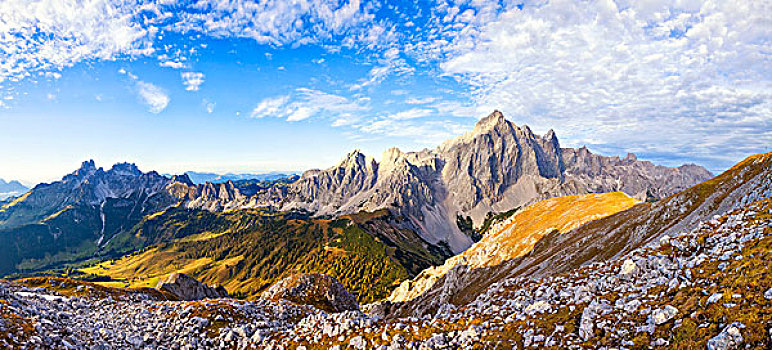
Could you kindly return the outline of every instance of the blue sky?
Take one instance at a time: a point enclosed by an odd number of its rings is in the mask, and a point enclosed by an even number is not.
[[[498,108],[517,125],[526,124],[539,134],[554,128],[564,147],[587,146],[598,154],[619,155],[634,151],[641,158],[669,165],[694,162],[719,172],[748,155],[772,149],[772,26],[770,1],[728,2],[692,1],[461,1],[387,2],[331,1],[7,0],[0,1],[0,171],[0,178],[21,180],[27,183],[55,180],[91,157],[104,167],[119,161],[137,162],[141,169],[173,174],[187,170],[219,172],[297,171],[330,166],[355,147],[376,158],[391,145],[410,151],[434,146],[471,128],[477,120]]]

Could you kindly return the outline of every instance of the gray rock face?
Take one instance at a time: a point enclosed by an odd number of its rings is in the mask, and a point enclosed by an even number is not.
[[[218,190],[200,190],[186,206],[214,210],[258,206],[266,206],[281,210],[304,209],[319,215],[336,215],[386,208],[407,219],[408,225],[420,233],[424,239],[433,244],[445,242],[457,253],[469,247],[473,242],[456,225],[457,214],[471,217],[476,225],[480,225],[490,211],[504,211],[551,197],[575,194],[622,191],[639,199],[667,196],[711,177],[710,173],[702,167],[691,165],[669,168],[637,160],[633,154],[623,159],[592,154],[585,148],[579,149],[561,148],[557,137],[552,130],[543,136],[536,135],[526,126],[519,127],[505,119],[502,113],[496,111],[478,122],[474,130],[444,143],[436,149],[405,153],[395,148],[386,151],[379,162],[356,151],[350,153],[337,165],[324,170],[308,170],[296,182],[287,187],[269,189],[248,197],[222,187]]]
[[[740,330],[745,327],[742,323],[736,322],[725,327],[719,335],[710,339],[707,344],[707,350],[726,350],[739,348],[743,341],[743,338]]]
[[[620,269],[619,273],[620,277],[628,279],[636,277],[639,272],[639,269],[636,263],[631,259],[626,259],[623,263]]]
[[[169,292],[175,295],[181,300],[199,300],[207,298],[225,298],[229,295],[223,286],[208,286],[185,274],[179,273],[174,273],[164,280],[158,283],[156,289]]]
[[[660,325],[669,321],[675,317],[679,312],[677,308],[667,305],[663,308],[659,309],[653,311],[648,320],[648,322],[656,325]]]
[[[299,304],[316,306],[319,309],[330,312],[359,311],[359,306],[355,297],[345,289],[345,288],[338,280],[331,276],[317,273],[309,274],[298,274],[287,277],[275,283],[260,295],[262,298],[273,300],[283,299]]]

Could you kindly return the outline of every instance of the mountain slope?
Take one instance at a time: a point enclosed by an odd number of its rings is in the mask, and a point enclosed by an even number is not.
[[[419,297],[404,291],[400,292],[417,300],[411,301],[404,297],[391,296],[399,304],[391,307],[395,316],[436,310],[440,305],[428,296],[440,289],[446,296],[442,301],[455,305],[462,305],[472,300],[489,286],[504,279],[518,276],[541,277],[564,273],[585,265],[620,257],[651,242],[656,242],[660,237],[694,229],[702,222],[733,209],[772,196],[772,152],[750,157],[715,178],[692,187],[655,203],[641,203],[621,212],[589,222],[568,232],[560,234],[548,234],[538,241],[527,255],[503,261],[497,265],[483,266],[463,272],[464,279],[460,281],[443,276],[435,281],[431,287],[423,286],[416,291],[419,295],[421,290],[429,291]]]
[[[66,262],[87,258],[108,242],[115,234],[131,228],[144,217],[178,201],[164,190],[170,180],[154,172],[142,173],[132,164],[117,164],[107,171],[95,167],[93,160],[83,163],[81,168],[57,182],[39,185],[29,192],[0,208],[0,275],[21,270],[36,270]]]
[[[241,297],[254,298],[272,283],[294,273],[320,272],[336,277],[361,301],[368,302],[383,298],[401,282],[429,266],[438,264],[451,255],[449,248],[430,245],[412,231],[399,228],[395,219],[386,211],[353,215],[334,220],[310,219],[301,214],[289,212],[278,213],[255,209],[236,210],[222,213],[188,209],[178,206],[143,220],[134,231],[119,235],[105,249],[119,249],[129,247],[146,248],[117,260],[82,269],[82,273],[113,279],[111,284],[154,287],[156,282],[175,272],[183,272],[209,284],[223,285],[231,294]]]
[[[538,202],[491,226],[486,235],[466,251],[448,260],[441,266],[430,268],[421,272],[416,278],[402,283],[388,298],[388,304],[398,304],[390,313],[401,313],[397,309],[400,303],[406,303],[420,309],[410,311],[422,314],[454,300],[455,287],[465,288],[476,275],[468,272],[487,267],[494,267],[504,262],[527,255],[542,238],[549,234],[563,234],[590,221],[611,215],[631,207],[639,202],[620,192],[611,193],[558,197]]]

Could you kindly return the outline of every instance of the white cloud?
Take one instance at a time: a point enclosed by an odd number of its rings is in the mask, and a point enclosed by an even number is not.
[[[171,61],[163,61],[159,63],[159,66],[164,67],[166,67],[174,69],[181,69],[186,67],[187,66],[183,63],[178,61],[173,61],[169,60]]]
[[[164,90],[153,84],[139,80],[135,82],[137,83],[139,97],[148,107],[148,111],[152,113],[157,114],[161,112],[166,108],[170,101],[169,97]]]
[[[194,31],[217,37],[241,37],[250,38],[260,43],[276,45],[316,43],[330,38],[373,18],[371,14],[365,13],[358,0],[343,1],[327,0],[293,2],[281,0],[269,0],[258,2],[225,1],[213,2],[195,2],[188,6],[181,6],[174,4],[168,7],[159,6],[159,11],[173,10],[177,20],[168,28],[181,32]]]
[[[285,105],[289,99],[289,96],[279,96],[281,97],[268,98],[262,101],[255,107],[251,113],[251,116],[255,118],[274,117],[281,117],[285,114],[284,111]]]
[[[216,103],[208,100],[207,99],[203,99],[202,102],[202,104],[207,112],[207,113],[211,114],[213,113],[216,106]]]
[[[140,80],[138,76],[122,68],[117,71],[121,74],[126,75],[136,88],[137,94],[141,102],[147,106],[149,112],[157,114],[163,111],[168,105],[171,100],[165,90],[151,83]],[[96,96],[97,101],[102,101],[101,94]]]
[[[134,17],[141,8],[133,6],[126,6],[127,2],[102,0],[77,1],[73,0],[5,0],[0,3],[0,82],[7,80],[16,81],[28,76],[35,71],[44,71],[57,70],[86,59],[113,59],[120,55],[133,56],[145,55],[152,52],[148,39],[153,33],[134,22]]]
[[[757,145],[754,152],[765,151],[763,145],[772,144],[772,53],[772,26],[769,21],[770,3],[765,1],[731,2],[692,1],[688,2],[632,2],[628,5],[605,0],[588,3],[558,0],[498,11],[483,24],[477,16],[460,19],[448,9],[454,28],[442,27],[443,33],[453,33],[455,37],[423,43],[416,51],[426,60],[437,59],[443,72],[469,85],[477,107],[502,109],[513,119],[544,130],[554,127],[567,145],[580,145],[585,142],[604,149],[637,149],[646,153],[681,159],[685,155],[693,159],[718,160],[729,152],[735,160],[748,150],[737,145]]]
[[[410,109],[385,116],[384,119],[397,120],[417,119],[426,117],[434,114],[434,110],[419,108]]]
[[[360,113],[369,109],[362,100],[353,100],[343,96],[312,89],[298,88],[290,95],[268,98],[262,101],[253,109],[251,116],[256,118],[271,117],[284,118],[288,121],[299,121],[318,116],[330,119],[333,126],[339,126],[348,125],[360,119]]]
[[[426,97],[424,98],[408,98],[405,102],[405,103],[410,104],[429,104],[436,101],[439,98],[433,97]]]
[[[386,50],[377,61],[377,65],[369,71],[367,78],[363,79],[358,84],[354,84],[349,88],[352,90],[358,90],[370,86],[379,84],[389,76],[392,75],[404,76],[413,73],[416,69],[410,66],[404,58],[400,56],[400,51],[395,48],[391,48]]]
[[[110,60],[122,57],[134,57],[158,54],[159,66],[180,69],[187,67],[185,55],[196,54],[195,48],[181,50],[168,44],[158,48],[154,45],[162,36],[157,35],[165,30],[183,33],[201,33],[215,37],[239,37],[252,39],[262,44],[295,46],[313,44],[330,45],[331,50],[341,42],[332,38],[348,35],[350,31],[364,31],[374,18],[372,4],[362,5],[359,0],[328,0],[291,2],[282,0],[269,0],[257,2],[229,1],[208,2],[204,1],[188,2],[157,0],[0,0],[0,82],[7,80],[17,81],[29,76],[36,71],[55,71],[89,59]]]
[[[185,86],[187,91],[198,91],[200,85],[204,83],[204,74],[199,72],[181,72],[181,76],[183,83]]]

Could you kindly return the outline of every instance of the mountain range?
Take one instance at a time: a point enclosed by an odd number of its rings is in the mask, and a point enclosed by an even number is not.
[[[12,180],[8,182],[0,178],[0,201],[10,197],[15,197],[25,193],[30,189],[25,186],[16,180]]]
[[[472,131],[444,143],[435,149],[406,153],[396,148],[386,150],[379,162],[355,149],[335,166],[322,170],[310,170],[303,173],[297,181],[286,186],[273,187],[250,196],[243,195],[227,184],[188,197],[187,207],[214,210],[253,207],[266,207],[281,211],[301,209],[315,214],[336,216],[364,211],[373,211],[385,208],[406,219],[406,225],[432,244],[447,243],[455,253],[463,251],[473,243],[469,232],[462,232],[457,223],[459,218],[470,219],[473,225],[481,225],[488,213],[502,212],[548,198],[567,195],[621,191],[641,200],[662,198],[712,177],[710,172],[696,164],[670,168],[638,160],[631,154],[624,158],[598,156],[585,149],[561,148],[557,136],[551,131],[543,136],[536,135],[526,126],[519,127],[509,121],[500,112],[496,111],[479,121]]]
[[[113,260],[106,260],[77,269],[101,276],[125,274],[120,284],[128,285],[160,270],[173,271],[154,289],[140,284],[130,288],[112,287],[116,282],[102,280],[95,282],[49,276],[0,281],[0,347],[78,348],[110,347],[129,348],[188,347],[277,349],[484,349],[577,348],[768,349],[772,343],[770,335],[772,293],[772,153],[753,155],[720,175],[655,202],[642,202],[620,192],[555,197],[488,216],[480,229],[481,239],[461,254],[426,269],[394,290],[387,299],[361,306],[356,303],[382,299],[385,281],[398,281],[400,253],[404,246],[384,246],[380,244],[410,232],[393,230],[396,221],[388,210],[330,218],[311,218],[304,211],[278,212],[258,208],[218,211],[185,208],[181,202],[144,218],[132,235],[118,234],[110,244],[132,237],[160,242]],[[226,289],[191,279],[187,272],[209,281],[226,281],[237,291],[241,273],[256,281],[275,280],[261,295],[226,297]],[[390,234],[377,237],[368,233],[372,227],[391,228]],[[321,244],[326,257],[306,253]],[[254,249],[264,252],[265,259],[251,259]],[[327,275],[310,272],[323,268]]]
[[[209,252],[203,245],[236,243],[236,238],[264,239],[272,227],[284,227],[281,231],[307,246],[297,252],[322,259],[316,268],[327,271],[341,250],[334,245],[349,241],[349,249],[377,249],[395,270],[387,285],[366,300],[383,297],[401,281],[464,250],[480,239],[482,230],[492,217],[553,197],[620,191],[635,199],[652,201],[672,194],[713,176],[704,168],[694,165],[669,168],[638,160],[633,154],[623,158],[598,156],[585,149],[562,148],[554,131],[539,137],[526,126],[516,126],[497,111],[479,121],[471,131],[430,150],[403,152],[395,148],[386,151],[379,162],[357,151],[350,152],[339,164],[323,170],[309,170],[298,176],[270,181],[244,180],[197,184],[188,175],[164,176],[152,171],[144,173],[132,164],[120,163],[107,170],[96,167],[93,161],[84,162],[81,168],[54,183],[42,184],[0,208],[0,274],[27,273],[83,264],[96,259],[120,258],[129,253],[155,247],[160,253],[181,252],[192,260],[204,258],[207,253],[197,257],[194,251]],[[217,266],[201,267],[196,277],[209,276],[206,283],[231,284],[246,295],[254,295],[282,274],[268,274],[262,282],[245,284],[236,281],[263,274],[272,261],[270,252],[246,246],[244,251],[225,249],[213,259],[244,259],[249,268],[237,278]],[[325,238],[309,244],[318,230],[332,230]],[[276,267],[307,267],[285,259]],[[171,272],[161,269],[145,281],[163,277]],[[354,224],[359,228],[349,237],[345,227]],[[327,222],[339,218],[350,224]],[[350,280],[366,275],[360,270]],[[183,253],[181,244],[191,249]]]
[[[222,174],[204,172],[186,171],[183,175],[187,175],[194,184],[203,184],[208,182],[213,183],[221,183],[229,181],[237,182],[243,180],[268,181],[274,181],[291,177],[297,174],[290,172],[273,172],[254,174],[247,173],[239,174],[230,173]]]
[[[553,131],[541,137],[493,112],[470,131],[431,150],[408,153],[391,148],[377,161],[355,150],[333,167],[271,180],[250,179],[196,184],[188,175],[166,176],[122,162],[106,170],[89,161],[60,181],[40,185],[0,206],[0,272],[12,281],[0,280],[0,346],[24,347],[34,343],[43,348],[152,347],[259,348],[449,349],[458,348],[707,348],[712,349],[769,348],[772,292],[769,261],[772,250],[772,153],[751,156],[716,177],[695,164],[669,168],[627,156],[623,158],[594,155],[585,148],[562,148]]]

